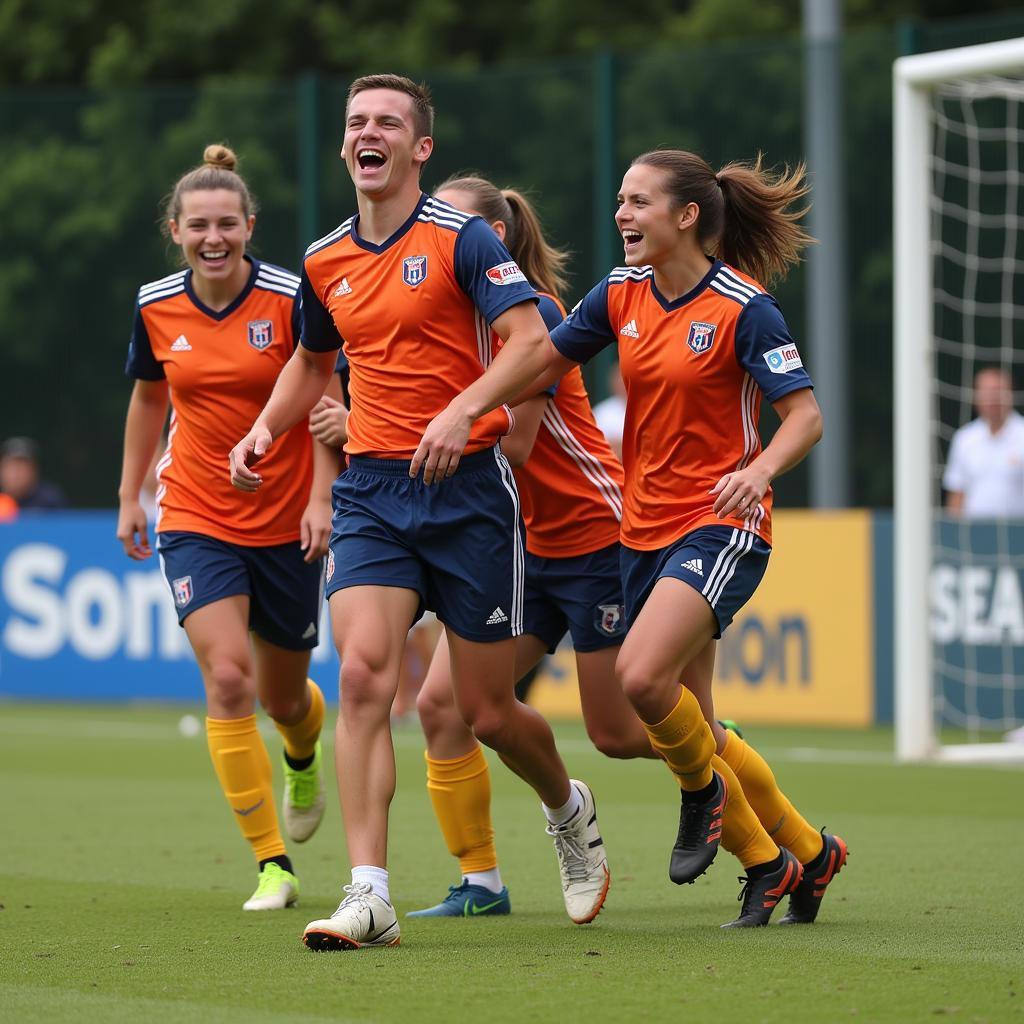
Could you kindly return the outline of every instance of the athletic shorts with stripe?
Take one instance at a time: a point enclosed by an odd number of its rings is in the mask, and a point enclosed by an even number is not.
[[[270,643],[288,650],[311,650],[317,646],[324,582],[324,558],[306,564],[299,541],[270,546],[247,546],[234,544],[204,535],[182,531],[166,531],[157,535],[157,552],[174,599],[180,625],[194,611],[221,599],[241,595],[250,596],[249,628]]]
[[[427,486],[420,477],[409,478],[409,461],[355,456],[333,486],[334,515],[327,574],[327,594],[359,585],[393,586],[416,591],[421,598],[415,622],[427,607],[456,635],[476,642],[494,642],[523,633],[524,568],[524,536],[518,494],[510,465],[496,446],[464,457],[453,476]]]
[[[526,552],[526,591],[523,632],[539,637],[552,653],[568,629],[576,652],[590,652],[622,644],[626,630],[619,560],[619,542],[593,552],[566,558],[545,558]]]
[[[754,593],[766,570],[772,548],[753,532],[730,526],[703,526],[664,548],[651,551],[639,551],[622,546],[620,559],[627,624],[634,622],[658,580],[664,577],[679,579],[698,591],[708,602],[717,618],[718,630],[714,637],[719,638],[737,613]]]

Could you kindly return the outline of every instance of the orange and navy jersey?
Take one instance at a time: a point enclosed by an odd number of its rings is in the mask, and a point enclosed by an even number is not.
[[[314,351],[343,350],[349,366],[351,409],[345,453],[387,458],[411,458],[429,422],[481,374],[490,357],[490,324],[510,307],[537,297],[505,247],[486,223],[424,194],[406,222],[384,244],[373,244],[359,236],[359,217],[353,217],[307,249],[302,276],[302,344]],[[502,406],[475,422],[466,449],[467,455],[492,445],[513,426],[509,409]]]
[[[730,525],[755,532],[770,545],[772,492],[769,488],[752,517],[717,519],[710,491],[723,476],[746,466],[761,454],[758,426],[761,396],[772,402],[795,390],[813,386],[776,300],[751,278],[717,260],[693,290],[670,303],[657,289],[652,267],[617,268],[589,292],[561,326],[552,333],[552,341],[564,356],[582,363],[609,344],[617,343],[627,396],[623,451],[626,486],[621,538],[624,545],[637,550],[658,550],[703,525]]]
[[[562,378],[548,400],[532,451],[525,465],[514,469],[527,536],[527,551],[542,558],[568,558],[595,552],[618,541],[623,503],[623,470],[594,419],[580,369],[576,366]],[[539,310],[550,331],[564,320],[565,310],[554,297],[539,292]],[[501,339],[493,338],[496,352]]]
[[[282,368],[294,352],[299,332],[299,279],[287,270],[253,259],[249,281],[234,302],[219,312],[206,307],[193,291],[191,270],[184,270],[140,288],[126,372],[132,379],[168,381],[172,408],[167,450],[158,465],[158,532],[188,531],[247,546],[269,546],[294,541],[300,537],[300,520],[308,500],[312,477],[312,442],[305,420],[277,439],[258,467],[265,483],[254,495],[237,490],[230,482],[227,453],[245,436],[267,401]]]

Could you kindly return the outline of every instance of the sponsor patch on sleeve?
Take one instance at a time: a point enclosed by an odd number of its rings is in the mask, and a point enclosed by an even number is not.
[[[526,283],[526,278],[514,260],[491,268],[486,271],[486,276],[491,283],[498,286],[503,286],[518,283]]]
[[[764,354],[765,362],[772,373],[783,374],[803,367],[802,361],[796,346],[791,344],[772,349]]]

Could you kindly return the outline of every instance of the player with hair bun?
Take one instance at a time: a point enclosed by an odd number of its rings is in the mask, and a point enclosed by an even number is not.
[[[304,423],[287,432],[262,470],[280,485],[252,501],[233,489],[225,473],[229,451],[267,399],[279,372],[299,342],[299,279],[288,271],[245,254],[255,223],[255,205],[228,146],[207,145],[202,164],[180,177],[168,198],[163,218],[166,232],[180,248],[186,268],[139,288],[126,372],[135,381],[126,420],[117,535],[129,557],[139,560],[152,556],[146,516],[138,497],[171,407],[167,448],[158,464],[156,550],[203,678],[207,704],[206,734],[214,768],[233,815],[259,863],[259,882],[243,910],[281,909],[296,902],[299,886],[283,840],[274,805],[271,764],[254,715],[257,697],[283,737],[285,786],[282,817],[292,840],[308,840],[322,819],[325,802],[319,738],[324,712],[323,694],[307,676],[311,651],[318,643],[325,552],[330,530],[330,485],[337,471],[338,454],[312,440]]]
[[[463,449],[467,418],[483,414],[538,379],[555,379],[611,344],[617,344],[627,393],[623,457],[626,477],[622,526],[622,578],[629,629],[617,662],[617,677],[656,749],[680,783],[680,827],[670,858],[669,876],[675,883],[691,883],[711,865],[720,843],[736,855],[747,870],[740,915],[730,926],[764,926],[781,897],[791,896],[784,924],[814,921],[826,888],[847,859],[844,840],[813,830],[781,792],[767,763],[742,739],[715,722],[711,688],[715,641],[759,585],[771,551],[771,479],[800,462],[821,436],[822,421],[811,384],[779,307],[759,282],[782,276],[810,240],[797,223],[804,211],[793,207],[808,194],[802,169],[774,174],[755,164],[729,164],[716,172],[697,154],[665,149],[637,156],[623,178],[615,219],[624,243],[625,262],[595,286],[546,342],[508,344],[483,377],[460,395],[427,427],[413,461],[443,467]],[[762,395],[772,404],[782,423],[763,450],[757,428]]]

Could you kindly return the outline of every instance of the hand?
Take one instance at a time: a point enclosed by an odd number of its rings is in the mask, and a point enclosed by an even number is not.
[[[325,395],[319,401],[310,413],[309,420],[310,433],[319,442],[329,447],[340,448],[348,441],[347,426],[348,411],[342,403]]]
[[[300,521],[300,529],[301,549],[304,553],[304,562],[311,563],[321,558],[327,553],[331,530],[332,506],[330,500],[312,499],[307,506]]]
[[[752,464],[744,469],[727,474],[708,492],[717,496],[713,509],[720,519],[733,515],[746,520],[753,515],[768,488],[770,480]]]
[[[232,450],[229,455],[229,461],[232,485],[239,489],[248,492],[255,492],[263,483],[262,477],[248,468],[265,455],[272,445],[273,439],[268,429],[257,424],[250,431]]]
[[[424,483],[428,485],[454,475],[468,440],[473,420],[460,410],[450,405],[430,422],[412,459],[409,472],[410,477],[416,478],[422,465]]]
[[[138,500],[121,502],[116,531],[116,537],[121,542],[125,552],[131,559],[141,561],[153,555],[148,536],[148,523],[146,515]]]

